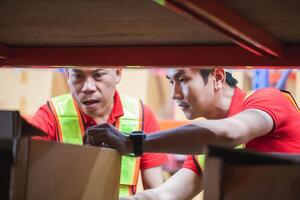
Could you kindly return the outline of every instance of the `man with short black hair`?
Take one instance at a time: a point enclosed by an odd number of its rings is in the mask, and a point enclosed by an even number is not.
[[[189,124],[176,128],[157,132],[148,136],[140,135],[140,140],[130,137],[120,136],[114,128],[110,127],[110,132],[114,132],[114,134],[107,134],[107,129],[102,129],[108,125],[103,124],[90,129],[88,134],[98,141],[104,142],[114,147],[120,152],[124,154],[134,152],[140,154],[143,152],[164,152],[168,153],[196,155],[203,154],[207,144],[225,146],[232,148],[245,143],[245,148],[262,152],[275,152],[296,153],[300,153],[300,118],[299,109],[294,101],[285,93],[273,88],[260,89],[248,95],[235,85],[237,81],[228,73],[222,68],[218,67],[210,70],[205,70],[194,68],[169,69],[167,75],[169,81],[173,91],[172,97],[184,113],[187,119],[195,119],[199,117],[204,117],[208,120],[194,120]],[[137,200],[142,199],[149,200],[156,199],[169,200],[174,199],[178,200],[191,199],[201,191],[202,177],[202,171],[203,167],[197,158],[200,156],[188,156],[183,167],[174,175],[158,188],[145,191],[137,194],[131,198]]]
[[[71,93],[59,96],[53,98],[40,108],[32,119],[32,123],[48,134],[46,137],[38,137],[35,139],[58,141],[63,143],[76,144],[80,145],[84,144],[83,138],[86,129],[97,124],[107,123],[116,128],[121,132],[125,134],[129,134],[134,131],[142,131],[146,133],[154,132],[159,130],[159,126],[155,117],[151,110],[138,99],[133,97],[120,95],[116,89],[116,85],[120,82],[122,69],[120,68],[105,68],[75,68],[67,69],[68,83]],[[127,196],[135,193],[137,184],[139,171],[141,170],[143,184],[145,189],[157,187],[163,182],[162,166],[166,160],[166,155],[149,153],[137,158],[130,156],[122,156],[122,165],[119,196]]]

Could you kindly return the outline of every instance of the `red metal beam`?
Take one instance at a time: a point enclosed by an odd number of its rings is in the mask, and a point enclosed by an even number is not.
[[[10,56],[2,61],[1,65],[8,66],[67,66],[123,66],[127,65],[136,66],[159,66],[163,67],[176,66],[300,66],[300,45],[286,46],[284,58],[274,59],[260,57],[243,50],[237,46],[233,45],[231,46],[180,46],[136,47],[10,47]]]
[[[171,9],[178,12],[184,15],[188,15],[200,21],[205,23],[214,29],[218,31],[226,36],[233,41],[238,45],[247,50],[258,55],[268,57],[282,57],[282,45],[280,41],[276,39],[266,32],[260,28],[256,26],[232,10],[229,9],[222,5],[219,1],[215,0],[166,0],[166,5]]]
[[[9,47],[5,45],[0,44],[0,61],[2,59],[6,59],[9,55]]]

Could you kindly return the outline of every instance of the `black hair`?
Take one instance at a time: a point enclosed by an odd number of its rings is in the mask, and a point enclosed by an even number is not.
[[[229,86],[234,88],[238,82],[232,75],[230,72],[226,72],[226,82]],[[214,70],[212,69],[202,69],[199,71],[202,77],[205,84],[207,84],[209,74]]]

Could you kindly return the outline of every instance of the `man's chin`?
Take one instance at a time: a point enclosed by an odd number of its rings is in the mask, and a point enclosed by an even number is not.
[[[185,114],[186,119],[191,120],[193,120],[199,118],[199,116],[189,112],[185,112],[184,114]]]
[[[97,112],[95,110],[83,109],[83,112],[88,116],[94,118],[97,116]]]
[[[190,116],[186,116],[186,119],[191,120],[196,119],[196,117]]]
[[[185,118],[189,120],[193,119],[192,118],[192,117],[191,113],[187,112],[184,112]]]

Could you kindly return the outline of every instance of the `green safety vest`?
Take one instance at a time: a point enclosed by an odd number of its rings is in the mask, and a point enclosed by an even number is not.
[[[202,155],[195,155],[194,158],[193,158],[196,163],[195,163],[200,174],[202,169],[203,171],[205,164],[205,154],[200,154]],[[289,91],[281,90],[281,91],[293,106],[299,113],[300,111],[300,110],[295,100]],[[245,100],[255,92],[256,91],[249,91],[245,97]],[[234,147],[237,149],[243,149],[245,148],[245,144],[238,145],[240,146]]]
[[[73,99],[71,94],[64,95],[52,98],[49,104],[52,111],[56,120],[60,142],[64,143],[73,144],[83,145],[83,141],[82,139],[85,132],[82,118],[76,103]],[[143,115],[143,108],[142,104],[140,100],[136,98],[125,96],[121,96],[121,99],[124,115],[117,120],[116,124],[116,128],[121,132],[129,135],[133,131],[142,131]],[[122,156],[121,167],[120,187],[119,194],[120,197],[132,195],[135,192],[135,188],[137,184],[139,171],[140,159],[130,155],[126,156]]]

